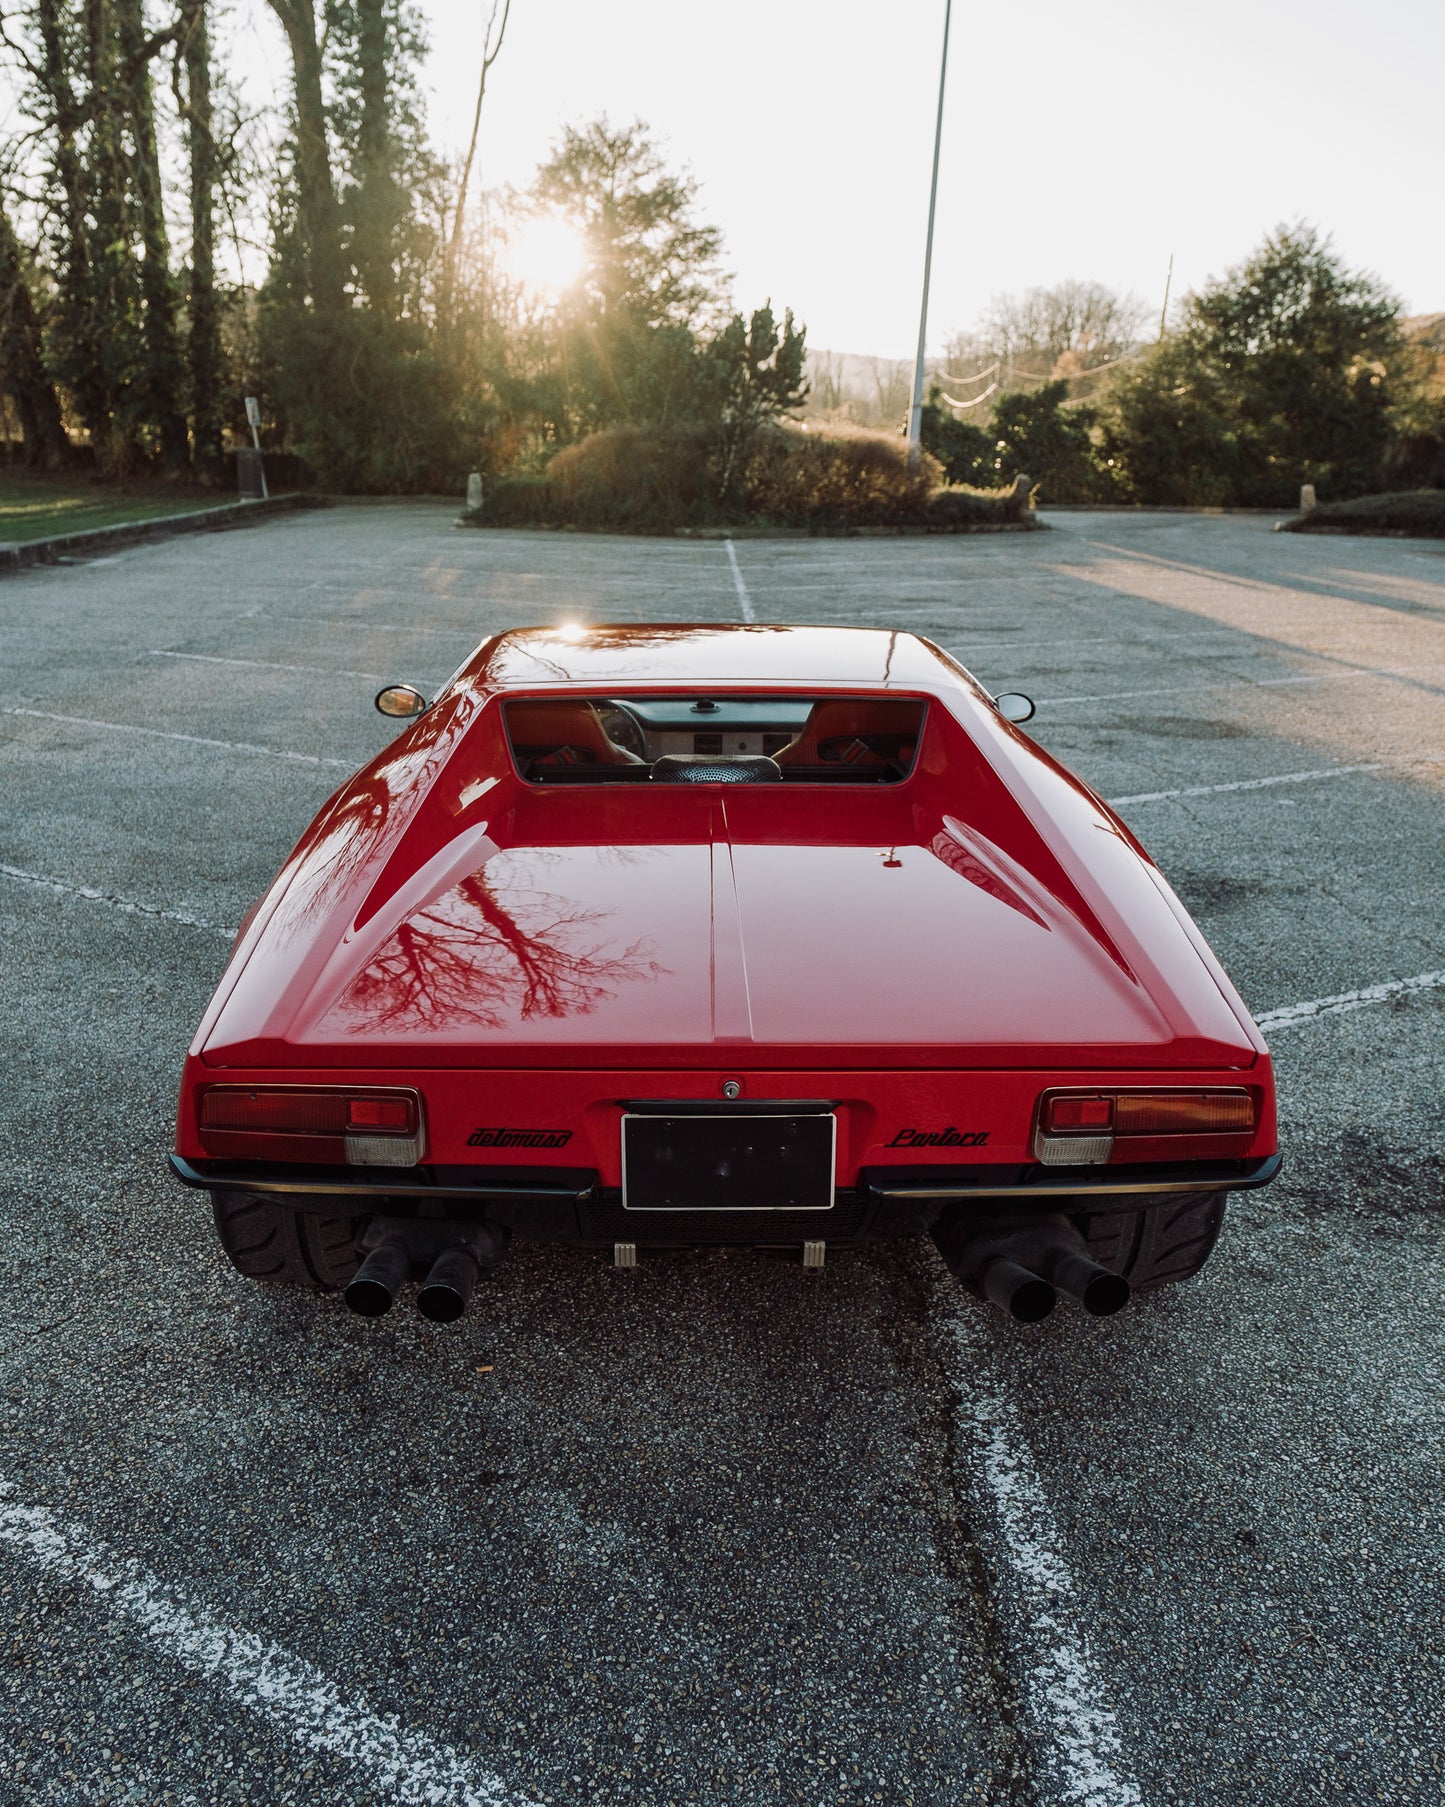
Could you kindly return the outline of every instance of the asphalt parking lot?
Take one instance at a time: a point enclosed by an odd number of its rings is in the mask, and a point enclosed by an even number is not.
[[[1445,548],[1419,542],[1272,535],[1268,519],[1057,513],[1038,535],[895,540],[695,542],[460,532],[435,504],[310,513],[0,581],[0,998],[7,1038],[0,1152],[0,1803],[442,1804],[1117,1807],[1432,1804],[1445,1800],[1445,1647],[1441,1233],[1445,1202]],[[960,1295],[927,1244],[838,1256],[819,1274],[745,1251],[654,1260],[620,1274],[595,1255],[521,1245],[460,1325],[353,1318],[338,1300],[256,1287],[224,1264],[205,1207],[166,1171],[177,1068],[239,920],[328,792],[388,734],[370,699],[385,679],[436,687],[486,633],[541,620],[739,619],[895,624],[933,636],[988,684],[1036,696],[1035,735],[1119,807],[1191,908],[1273,1042],[1288,1166],[1276,1186],[1235,1198],[1220,1250],[1201,1276],[1097,1322],[1071,1310],[1022,1329]]]

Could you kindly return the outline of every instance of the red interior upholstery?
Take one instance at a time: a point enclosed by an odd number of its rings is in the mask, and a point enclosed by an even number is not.
[[[779,766],[813,766],[835,762],[823,758],[819,749],[829,741],[859,742],[875,736],[898,741],[901,756],[910,757],[922,724],[924,705],[917,701],[861,698],[857,699],[828,699],[815,704],[799,737],[774,756]],[[841,749],[836,762],[876,766],[889,763],[885,756],[864,747],[851,758]]]
[[[609,740],[594,706],[584,699],[540,699],[509,702],[505,707],[507,728],[515,750],[522,756],[543,757],[566,747],[589,763],[604,765],[627,765],[643,763],[633,754]]]

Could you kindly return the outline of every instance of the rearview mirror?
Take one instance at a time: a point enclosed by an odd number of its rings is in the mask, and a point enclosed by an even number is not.
[[[995,706],[1006,720],[1018,724],[1028,721],[1035,713],[1035,705],[1032,699],[1021,693],[1001,693],[993,699]]]
[[[389,718],[412,719],[421,715],[429,706],[426,699],[414,687],[404,684],[386,686],[376,696],[374,700],[376,710]]]

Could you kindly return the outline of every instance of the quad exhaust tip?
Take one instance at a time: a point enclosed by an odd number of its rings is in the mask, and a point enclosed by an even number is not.
[[[959,1213],[935,1225],[932,1235],[949,1269],[975,1294],[986,1299],[1018,1323],[1040,1323],[1054,1309],[1060,1292],[1080,1303],[1090,1316],[1110,1316],[1126,1306],[1132,1293],[1126,1278],[1092,1260],[1078,1228],[1062,1213],[1021,1223],[1007,1218],[969,1217]]]
[[[372,1245],[343,1294],[349,1309],[364,1317],[380,1317],[390,1310],[402,1288],[414,1277],[421,1277],[416,1302],[419,1313],[432,1322],[447,1323],[459,1319],[467,1308],[481,1274],[494,1268],[504,1255],[509,1232],[498,1225],[453,1223],[441,1219],[374,1219],[365,1240]]]

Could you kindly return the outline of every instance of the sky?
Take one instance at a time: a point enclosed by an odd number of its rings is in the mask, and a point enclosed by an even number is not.
[[[1172,253],[1175,296],[1240,262],[1274,224],[1304,218],[1329,231],[1347,264],[1375,271],[1414,313],[1445,310],[1445,245],[1440,228],[1441,175],[1445,170],[1445,6],[1438,0],[1397,0],[1390,6],[1273,0],[1071,0],[985,7],[954,0],[928,335],[931,350],[974,320],[992,297],[1079,277],[1138,294],[1157,316]],[[505,43],[490,75],[479,150],[482,182],[523,186],[568,122],[646,120],[672,163],[697,179],[699,216],[722,229],[738,307],[792,306],[814,347],[893,357],[911,356],[917,335],[944,0],[733,0],[709,6],[675,0],[514,0]],[[443,152],[460,152],[469,131],[487,0],[421,0],[433,46],[424,77],[433,139]],[[256,67],[283,76],[281,40],[259,0],[241,0]]]

